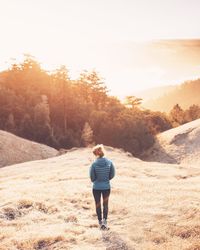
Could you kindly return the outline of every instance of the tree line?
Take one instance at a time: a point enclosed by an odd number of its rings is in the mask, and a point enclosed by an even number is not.
[[[84,71],[79,75],[77,79],[70,79],[69,73],[66,67],[62,66],[53,72],[50,73],[42,69],[39,63],[32,56],[26,56],[22,63],[14,63],[7,70],[0,72],[0,129],[8,131],[27,139],[46,144],[58,149],[87,146],[96,143],[101,143],[111,146],[121,148],[130,152],[137,157],[154,143],[154,136],[158,133],[178,125],[166,113],[156,112],[140,108],[141,99],[133,96],[127,96],[125,103],[120,102],[117,98],[109,95],[108,90],[101,76],[95,71]]]
[[[200,106],[195,104],[191,105],[189,108],[184,110],[179,104],[176,104],[169,113],[169,116],[172,126],[175,127],[200,118]]]

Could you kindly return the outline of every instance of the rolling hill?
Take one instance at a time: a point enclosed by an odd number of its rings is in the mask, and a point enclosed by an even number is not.
[[[149,150],[144,153],[143,159],[150,161],[156,161],[168,163],[187,164],[200,164],[200,119],[190,122],[178,127],[163,132],[158,135],[154,144]]]
[[[58,151],[55,149],[45,145],[30,141],[19,137],[5,131],[0,130],[0,168],[4,166],[10,165],[27,161],[35,160],[44,159],[58,155]]]

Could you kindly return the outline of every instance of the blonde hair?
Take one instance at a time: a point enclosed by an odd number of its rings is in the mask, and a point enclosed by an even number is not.
[[[105,154],[105,152],[103,144],[100,144],[96,145],[94,148],[93,146],[93,150],[92,150],[94,155],[98,157],[103,157]]]

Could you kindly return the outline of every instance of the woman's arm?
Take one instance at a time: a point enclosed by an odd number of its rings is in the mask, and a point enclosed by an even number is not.
[[[93,163],[90,168],[89,174],[90,176],[91,181],[94,182],[96,178],[95,171],[95,164]]]
[[[110,170],[109,179],[111,180],[115,175],[115,168],[112,162],[111,163]]]

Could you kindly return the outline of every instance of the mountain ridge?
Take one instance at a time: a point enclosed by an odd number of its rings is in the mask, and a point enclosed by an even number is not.
[[[200,105],[200,98],[198,92],[199,94],[200,88],[200,79],[198,78],[195,80],[188,80],[181,84],[175,85],[170,91],[166,91],[163,95],[157,98],[152,99],[145,101],[144,99],[144,103],[143,106],[152,110],[157,111],[169,112],[173,107],[174,105],[178,104],[182,107],[181,108],[185,109],[189,108],[192,104]]]

